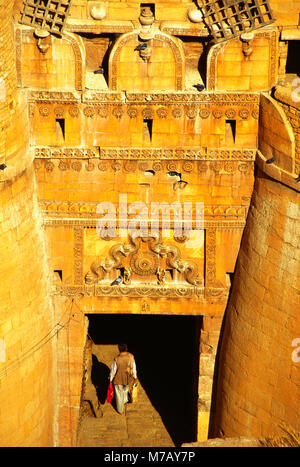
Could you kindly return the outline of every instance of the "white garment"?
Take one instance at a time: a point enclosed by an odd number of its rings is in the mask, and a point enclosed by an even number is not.
[[[129,401],[128,397],[129,389],[129,385],[114,385],[115,393],[115,397],[117,410],[120,414],[123,413],[124,409],[124,405]]]

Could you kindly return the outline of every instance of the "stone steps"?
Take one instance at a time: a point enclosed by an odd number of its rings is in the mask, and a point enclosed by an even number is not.
[[[78,442],[78,447],[173,447],[174,443],[166,429],[160,416],[151,403],[143,387],[139,383],[139,395],[137,403],[126,404],[124,414],[118,414],[112,404],[104,403],[101,407],[103,416],[99,418],[94,417],[91,411],[86,410],[82,418],[79,431]],[[103,363],[110,367],[114,357],[118,354],[117,346],[111,345],[93,345],[93,354]]]

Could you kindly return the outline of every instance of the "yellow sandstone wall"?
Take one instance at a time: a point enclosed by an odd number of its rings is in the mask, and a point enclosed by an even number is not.
[[[225,327],[220,354],[215,425],[212,436],[264,436],[280,432],[279,424],[284,423],[296,430],[300,430],[299,399],[300,366],[294,340],[299,338],[300,320],[299,314],[300,304],[299,228],[300,220],[299,193],[259,172],[257,175],[250,209],[238,259],[233,288],[225,319]]]
[[[0,102],[0,163],[5,163],[8,167],[0,173],[0,338],[1,347],[0,370],[0,446],[53,446],[53,363],[52,359],[53,327],[49,294],[45,245],[36,196],[35,174],[28,150],[28,128],[27,105],[22,94],[17,91],[16,64],[12,18],[12,2],[0,0],[0,79],[6,91]]]
[[[277,107],[276,118],[267,117],[276,107],[266,95],[261,100],[260,130],[258,126],[259,96],[249,93],[267,91],[276,84],[278,76],[278,26],[297,26],[299,22],[299,1],[271,1],[277,21],[270,27],[255,32],[250,57],[245,52],[245,45],[237,39],[211,47],[207,67],[207,90],[224,92],[224,100],[214,102],[191,96],[179,105],[180,93],[160,101],[149,102],[145,97],[152,89],[180,91],[194,83],[186,66],[188,41],[177,38],[178,48],[168,34],[201,36],[202,24],[192,24],[187,18],[192,2],[155,1],[155,18],[168,44],[163,55],[160,39],[153,40],[155,65],[151,68],[140,62],[131,48],[138,43],[132,32],[139,25],[140,3],[110,1],[105,3],[105,18],[94,24],[92,13],[93,1],[73,0],[66,30],[62,38],[49,36],[42,43],[50,48],[41,52],[32,28],[16,26],[15,40],[11,21],[13,2],[0,0],[0,77],[5,79],[5,96],[0,103],[0,163],[5,162],[8,168],[0,174],[0,346],[0,444],[5,445],[48,446],[56,443],[61,446],[75,445],[80,403],[83,351],[87,324],[83,314],[94,308],[80,302],[80,310],[72,297],[98,252],[94,233],[91,229],[96,203],[105,199],[117,203],[119,192],[129,191],[129,202],[152,195],[159,201],[169,195],[168,200],[205,201],[210,229],[206,234],[206,249],[195,253],[207,287],[225,288],[227,273],[232,273],[240,240],[242,220],[248,208],[253,182],[253,156],[259,135],[259,148],[265,157],[277,156],[278,170],[296,171],[295,144],[283,113],[291,110]],[[299,294],[299,259],[296,241],[299,234],[299,196],[296,191],[267,178],[259,173],[237,269],[223,339],[219,379],[216,432],[228,436],[270,434],[277,422],[286,421],[298,428],[299,363],[292,361],[292,342],[299,322],[296,299]],[[226,305],[206,303],[218,316],[205,316],[200,338],[199,399],[199,438],[206,438],[214,371],[214,359],[221,322],[220,313]],[[118,40],[111,56],[108,82],[96,79],[92,72],[99,64],[88,49],[97,45],[85,33],[111,33],[113,25],[116,33],[128,33],[129,42]],[[48,282],[47,255],[52,270],[62,271],[63,284],[70,295],[57,295],[53,321]],[[189,183],[181,198],[165,175],[167,171],[181,168]],[[200,160],[182,160],[181,147],[186,149],[205,148]],[[39,208],[49,217],[47,226],[50,247],[46,254]],[[125,155],[132,147],[147,160],[127,160]],[[120,310],[119,302],[104,298],[101,305]],[[157,186],[145,177],[145,170],[155,171]],[[157,155],[160,148],[171,154],[168,160],[160,160]],[[229,225],[217,230],[222,221],[237,221],[238,228]],[[136,72],[133,82],[126,76],[129,65]],[[101,54],[102,58],[110,37],[104,35]],[[14,13],[19,16],[22,0],[16,0]],[[151,139],[144,123],[152,119]],[[62,317],[65,328],[54,338],[61,326],[55,325]],[[235,141],[229,123],[236,119]],[[109,89],[117,92],[99,95],[95,92]],[[37,184],[32,166],[34,150]],[[161,309],[166,310],[168,302],[160,300]],[[58,379],[56,400],[54,373]],[[75,219],[70,230],[68,216]],[[128,309],[128,302],[123,300],[123,311]],[[145,304],[138,312],[149,312]],[[80,216],[88,219],[79,226]],[[25,98],[28,89],[29,103]]]
[[[257,170],[253,193],[234,275],[233,286],[225,314],[215,381],[214,414],[211,419],[211,436],[244,436],[259,437],[282,434],[281,427],[285,425],[296,431],[300,429],[299,405],[300,383],[299,347],[300,311],[300,260],[299,240],[300,210],[298,156],[299,103],[293,100],[292,88],[279,86],[274,91],[275,100],[266,94],[261,95],[258,141]]]
[[[276,26],[295,26],[299,25],[300,0],[285,1],[287,0],[270,0],[270,4],[273,11],[274,16],[276,19]]]
[[[210,437],[248,436],[259,437],[282,433],[280,425],[286,425],[297,431],[300,427],[299,408],[300,380],[299,351],[296,347],[299,337],[300,322],[299,313],[300,306],[299,227],[299,185],[296,181],[299,171],[298,159],[299,107],[291,97],[291,88],[278,86],[274,91],[275,101],[266,93],[261,94],[258,140],[257,171],[253,194],[237,262],[232,289],[222,329],[214,381],[213,410],[211,418]],[[260,42],[246,62],[242,55],[243,45],[235,39],[227,44],[214,46],[210,52],[209,61],[212,66],[208,79],[209,89],[248,89],[256,90],[270,89],[277,84],[277,61],[274,57],[278,50],[271,32],[270,55],[264,43],[269,32],[275,26],[286,28],[293,26],[293,37],[299,27],[300,2],[278,2],[270,0],[276,20],[272,27],[256,31],[250,46],[260,37]],[[280,51],[281,74],[285,74],[285,56],[282,41],[279,46]],[[265,55],[265,65],[259,66],[259,60]]]

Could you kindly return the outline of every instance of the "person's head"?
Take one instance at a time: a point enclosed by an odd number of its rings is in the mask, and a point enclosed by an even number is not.
[[[127,352],[128,350],[128,348],[126,344],[118,344],[119,351],[122,352]]]

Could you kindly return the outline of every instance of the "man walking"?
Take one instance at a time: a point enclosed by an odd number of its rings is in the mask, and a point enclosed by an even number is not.
[[[137,374],[135,360],[133,355],[129,352],[126,344],[118,344],[119,354],[114,360],[111,366],[110,377],[110,382],[113,382],[116,402],[117,411],[121,414],[124,410],[124,406],[129,400],[128,395],[131,383],[137,381]]]

